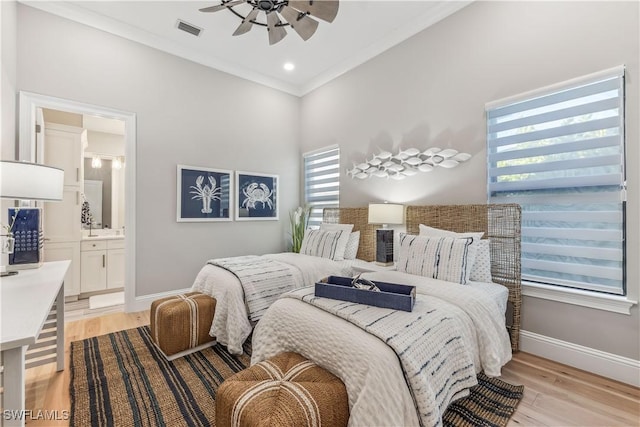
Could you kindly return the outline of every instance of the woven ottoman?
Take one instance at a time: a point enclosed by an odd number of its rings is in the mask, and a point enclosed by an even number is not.
[[[152,339],[169,361],[177,358],[213,345],[215,341],[209,334],[215,310],[216,300],[210,296],[197,292],[192,292],[160,299],[152,302],[150,316],[150,327]]]
[[[222,383],[217,392],[216,399],[216,427],[268,427],[283,427],[324,426],[331,427],[346,426],[349,418],[349,409],[346,388],[339,378],[298,354],[287,352],[276,356],[237,373]]]

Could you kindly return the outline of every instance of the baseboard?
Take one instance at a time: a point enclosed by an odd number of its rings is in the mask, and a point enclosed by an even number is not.
[[[527,331],[520,331],[520,350],[580,369],[635,386],[640,388],[640,361],[609,353]]]
[[[132,301],[125,292],[125,309],[126,313],[142,311],[150,309],[152,302],[158,299],[176,295],[192,291],[190,288],[176,290],[164,292],[149,295],[134,297]]]

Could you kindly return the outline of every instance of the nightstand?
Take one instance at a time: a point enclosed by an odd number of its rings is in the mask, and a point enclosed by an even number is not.
[[[396,269],[395,264],[387,266],[379,265],[375,261],[369,262],[364,261],[360,261],[352,266],[353,269],[356,274],[368,272],[387,271],[392,271]]]

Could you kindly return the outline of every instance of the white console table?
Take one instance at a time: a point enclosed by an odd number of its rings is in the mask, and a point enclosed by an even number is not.
[[[58,371],[64,370],[64,277],[70,265],[70,261],[45,262],[41,268],[20,270],[18,274],[0,279],[1,322],[0,349],[2,353],[4,368],[3,374],[4,400],[3,410],[23,415],[4,420],[6,426],[23,426],[25,422],[25,368],[56,361]],[[51,353],[55,353],[51,358],[46,356]]]

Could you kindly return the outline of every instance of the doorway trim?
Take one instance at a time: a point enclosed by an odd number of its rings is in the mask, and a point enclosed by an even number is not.
[[[136,252],[136,198],[135,194],[136,188],[136,114],[131,112],[44,95],[23,91],[19,92],[19,137],[18,160],[36,162],[36,108],[44,108],[60,110],[80,114],[89,114],[106,118],[121,120],[125,122],[125,157],[126,161],[125,176],[125,266],[125,312],[137,311],[135,288],[136,268],[135,256]]]

